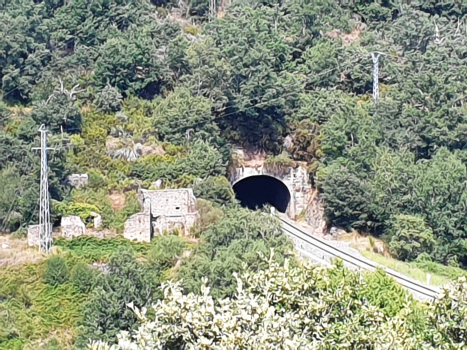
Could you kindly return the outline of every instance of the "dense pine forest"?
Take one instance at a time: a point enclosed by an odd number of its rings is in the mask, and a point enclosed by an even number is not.
[[[40,156],[31,149],[40,145],[39,127],[44,124],[49,131],[49,184],[53,222],[57,226],[62,215],[75,214],[90,224],[93,211],[102,215],[104,229],[119,234],[127,217],[139,211],[136,191],[160,180],[163,188],[193,187],[201,217],[191,241],[172,235],[158,237],[149,244],[130,242],[120,237],[102,240],[87,236],[68,241],[58,238],[51,258],[0,268],[0,349],[84,349],[92,339],[95,349],[108,349],[120,340],[120,349],[146,349],[225,348],[370,348],[381,349],[464,348],[467,343],[467,286],[462,278],[435,303],[418,303],[381,271],[363,274],[346,270],[338,261],[330,270],[310,265],[296,258],[276,219],[239,207],[227,178],[234,145],[267,152],[270,161],[286,166],[297,160],[307,162],[310,183],[321,192],[327,223],[383,239],[395,259],[467,269],[467,5],[465,1],[340,0],[239,1],[180,0],[0,0],[0,232],[22,239],[29,225],[38,222]],[[89,173],[89,184],[73,189],[65,183],[67,175]],[[379,100],[373,100],[373,52],[379,55]],[[114,197],[124,204],[115,208]]]

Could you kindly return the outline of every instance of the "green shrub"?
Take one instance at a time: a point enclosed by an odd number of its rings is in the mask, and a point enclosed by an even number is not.
[[[44,275],[44,279],[46,283],[53,286],[57,286],[64,283],[68,281],[69,277],[69,273],[67,263],[63,257],[59,256],[54,256],[47,260]]]
[[[179,145],[175,145],[169,142],[164,142],[162,145],[162,146],[164,150],[169,156],[173,156],[173,157],[182,155],[186,155],[186,151],[185,147]]]
[[[420,254],[432,252],[435,244],[435,241],[432,229],[426,225],[425,221],[422,218],[409,215],[395,215],[391,221],[391,225],[387,233],[387,235],[392,238],[389,243],[389,249],[392,255],[401,260],[410,261],[415,260]]]
[[[106,181],[104,177],[98,171],[94,170],[89,170],[88,173],[89,178],[87,186],[89,188],[93,188],[97,189],[102,188],[106,185]]]
[[[67,203],[63,203],[56,202],[56,208],[57,212],[61,215],[74,215],[78,216],[82,219],[85,224],[91,224],[93,216],[91,216],[91,212],[99,213],[99,208],[95,205],[90,204],[86,203],[75,202]]]
[[[98,111],[106,113],[110,113],[120,111],[122,108],[122,96],[118,90],[110,85],[106,85],[101,92],[97,94],[95,104]]]
[[[221,219],[216,223],[210,225],[208,229],[201,234],[202,242],[188,259],[184,260],[178,272],[178,276],[183,282],[183,286],[186,291],[200,293],[202,282],[202,278],[207,277],[214,296],[219,297],[232,296],[236,291],[236,280],[233,273],[242,271],[242,265],[246,264],[250,270],[255,271],[263,269],[268,264],[257,254],[261,251],[266,257],[270,255],[272,247],[275,251],[274,259],[281,263],[292,248],[292,244],[282,232],[279,221],[271,217],[258,212],[254,212],[241,208],[230,208],[225,211]]]
[[[231,185],[229,181],[225,177],[221,176],[222,177],[209,177],[206,179],[195,183],[193,190],[196,197],[205,199],[217,204],[222,205],[226,205],[232,203],[234,197],[234,193]]]
[[[132,302],[136,307],[141,308],[150,305],[154,300],[160,277],[148,266],[138,262],[133,251],[127,248],[121,248],[111,258],[107,267],[107,272],[98,278],[96,286],[92,292],[91,298],[84,308],[80,331],[76,346],[84,349],[89,339],[103,339],[107,340],[114,339],[119,330],[131,330],[137,325],[137,317],[127,305]]]
[[[290,155],[285,152],[284,152],[276,156],[269,156],[264,163],[264,167],[275,174],[281,175],[285,174],[289,172],[289,168],[295,166],[296,164],[290,157]]]
[[[2,127],[8,123],[10,118],[10,112],[7,105],[4,102],[0,101],[0,127]]]
[[[151,248],[151,244],[134,242],[122,237],[118,237],[110,239],[101,239],[91,236],[81,236],[70,240],[63,238],[59,238],[54,241],[54,245],[61,247],[64,251],[72,253],[73,256],[76,256],[78,261],[89,263],[100,261],[108,261],[111,256],[123,247],[130,248],[140,255],[145,255]]]
[[[190,34],[194,36],[196,36],[200,33],[200,29],[197,27],[193,25],[188,25],[190,26],[187,26],[183,29],[185,33]]]
[[[87,293],[91,291],[94,287],[96,282],[96,272],[92,269],[85,263],[78,262],[72,269],[70,275],[70,280],[81,293]]]
[[[379,269],[375,272],[368,272],[364,274],[364,281],[366,282],[366,286],[364,289],[363,294],[370,304],[379,308],[383,312],[385,316],[393,317],[397,315],[398,313],[405,305],[408,295],[407,291],[402,288],[394,279],[388,276],[384,270]]]
[[[179,237],[172,235],[162,236],[154,238],[152,243],[153,247],[149,252],[148,257],[151,262],[159,265],[163,270],[173,267],[176,262],[176,259],[180,257],[186,247],[186,243]]]
[[[200,198],[201,199],[197,199],[195,206],[200,216],[198,220],[198,226],[201,231],[206,230],[210,225],[215,224],[221,219],[223,215],[223,211],[218,207],[214,207],[211,202]]]

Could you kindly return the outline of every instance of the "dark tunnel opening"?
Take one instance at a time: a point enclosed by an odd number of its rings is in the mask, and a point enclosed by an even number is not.
[[[274,177],[263,175],[256,176],[247,177],[237,182],[233,187],[236,197],[240,202],[242,206],[252,209],[262,208],[264,205],[269,204],[276,208],[280,212],[285,213],[290,200],[290,194],[288,189],[284,183]]]

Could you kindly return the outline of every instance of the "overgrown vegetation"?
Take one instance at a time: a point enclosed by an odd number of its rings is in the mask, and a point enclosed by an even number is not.
[[[188,244],[176,236],[157,237],[151,244],[134,243],[120,238],[104,239],[83,236],[69,241],[61,239],[54,242],[59,247],[51,257],[38,264],[13,266],[0,270],[0,349],[37,349],[48,343],[55,344],[60,349],[84,349],[89,339],[111,339],[122,329],[130,329],[136,325],[137,318],[125,305],[132,301],[142,307],[161,296],[158,286],[166,277],[167,271],[172,268]]]
[[[0,270],[0,348],[67,348],[84,346],[88,338],[113,341],[120,330],[135,331],[138,318],[124,306],[132,300],[138,308],[151,303],[173,303],[172,297],[160,301],[159,285],[169,278],[180,279],[186,301],[197,301],[205,291],[202,278],[207,276],[214,299],[236,298],[236,272],[260,278],[273,266],[279,272],[291,248],[274,219],[236,207],[231,186],[226,179],[228,164],[242,164],[242,159],[231,159],[231,144],[261,149],[269,154],[265,166],[277,173],[306,160],[312,184],[321,190],[328,224],[366,231],[385,240],[394,256],[448,278],[462,277],[467,263],[467,169],[466,118],[467,64],[466,5],[460,1],[371,1],[301,0],[260,2],[249,0],[235,2],[209,21],[209,1],[96,0],[92,1],[2,0],[0,4],[0,231],[7,232],[23,231],[29,224],[38,222],[39,158],[30,148],[40,145],[38,129],[43,123],[49,131],[49,173],[54,225],[58,225],[61,215],[78,215],[91,227],[93,211],[103,216],[103,228],[121,233],[125,220],[139,210],[136,189],[193,187],[201,217],[195,232],[198,244],[185,242],[171,235],[146,245],[117,238],[101,240],[89,237],[55,241],[58,254],[39,263]],[[330,307],[340,282],[352,280],[351,289],[343,292],[356,312],[352,319],[360,326],[360,316],[371,320],[364,327],[348,328],[349,316],[337,312],[335,327],[320,331],[325,339],[343,344],[367,346],[363,336],[377,336],[375,329],[386,329],[407,346],[447,344],[453,348],[465,340],[465,312],[455,309],[453,298],[422,308],[402,308],[404,295],[380,272],[363,277],[338,267],[324,273],[304,269],[292,258],[290,268],[301,278],[309,273],[329,282],[319,293],[328,298]],[[379,61],[380,97],[377,104],[372,101],[373,67],[370,52],[384,52]],[[90,182],[72,190],[65,179],[72,173],[88,173]],[[164,336],[176,346],[196,343],[173,338],[169,331]],[[268,256],[272,247],[275,251],[273,263],[260,259],[257,252]],[[235,314],[247,299],[237,298],[230,311]],[[462,284],[449,296],[463,297]],[[168,14],[177,11],[188,21]]]
[[[325,349],[337,347],[349,348],[402,349],[433,348],[444,347],[451,349],[460,349],[465,347],[466,332],[465,321],[467,310],[465,306],[466,291],[465,278],[448,288],[438,301],[423,306],[415,304],[394,281],[379,273],[347,271],[342,265],[329,268],[322,268],[308,265],[295,267],[287,263],[279,264],[272,258],[263,260],[269,265],[259,272],[245,271],[240,277],[236,276],[236,293],[232,298],[218,299],[213,297],[207,284],[208,280],[204,278],[200,294],[183,294],[179,283],[164,283],[164,298],[151,306],[154,315],[147,314],[145,309],[133,308],[141,323],[137,331],[120,333],[118,346],[109,346],[101,342],[94,343],[92,349],[113,350],[131,349],[143,346],[151,348],[182,347],[201,348],[205,346],[224,348],[239,346],[243,348],[302,348]]]
[[[465,121],[465,6],[459,2],[355,1],[347,2],[298,0],[265,4],[249,1],[233,4],[222,18],[207,22],[207,3],[158,3],[158,9],[150,0],[109,2],[100,0],[89,3],[9,0],[1,4],[3,44],[0,56],[1,98],[0,148],[5,156],[0,162],[0,226],[10,232],[37,220],[38,159],[29,149],[38,143],[37,127],[44,123],[50,130],[50,145],[59,149],[50,155],[51,197],[62,204],[62,213],[77,212],[83,216],[82,204],[97,206],[106,226],[121,231],[124,220],[135,210],[110,209],[104,204],[109,193],[125,194],[140,186],[148,188],[157,180],[163,187],[197,187],[200,195],[212,200],[209,185],[219,186],[219,205],[229,201],[229,193],[215,177],[226,176],[230,158],[229,143],[253,146],[271,153],[266,165],[277,171],[307,160],[312,181],[322,191],[329,223],[382,235],[398,257],[409,261],[426,252],[438,263],[464,265],[467,256],[465,207],[467,176],[464,133]],[[376,106],[371,99],[373,78],[370,52],[383,52],[379,66],[380,98]],[[63,180],[72,172],[93,174],[87,189],[70,192]],[[196,25],[184,28],[165,17],[177,5]],[[425,228],[418,232],[408,228],[409,216]],[[90,192],[100,193],[92,201]],[[401,247],[413,247],[403,253]]]

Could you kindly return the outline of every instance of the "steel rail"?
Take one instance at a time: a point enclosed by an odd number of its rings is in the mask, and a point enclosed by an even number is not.
[[[282,218],[280,218],[283,230],[285,234],[294,236],[301,241],[310,245],[315,248],[324,252],[330,256],[342,259],[345,263],[350,264],[358,268],[375,271],[378,267],[384,269],[388,275],[394,278],[400,285],[413,292],[423,295],[425,299],[433,300],[438,298],[440,291],[434,288],[418,282],[409,278],[402,274],[366,259],[364,260],[323,240],[310,234],[303,229],[294,225]]]

